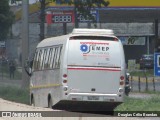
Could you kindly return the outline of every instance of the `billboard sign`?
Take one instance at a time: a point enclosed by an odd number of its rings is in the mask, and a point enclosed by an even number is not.
[[[52,11],[54,12],[50,11],[47,11],[46,16],[46,21],[48,24],[57,23],[74,23],[75,19],[74,21],[74,12],[72,11]]]
[[[119,37],[119,38],[121,41],[123,45],[145,45],[146,38],[144,37]]]
[[[63,11],[61,12],[53,12],[52,15],[52,23],[74,23],[74,15],[73,11]]]
[[[109,0],[110,3],[107,7],[103,6],[100,8],[97,9],[107,9],[107,10],[111,8],[115,9],[119,9],[123,8],[127,9],[138,8],[148,9],[152,8],[155,9],[160,8],[160,0]],[[72,4],[73,5],[65,4],[61,4],[61,0],[56,0],[57,2],[58,3],[54,2],[50,2],[49,5],[51,7],[53,7],[53,9],[58,9],[56,8],[65,9],[73,9],[74,5]],[[108,1],[108,0],[104,0],[107,1]]]
[[[160,53],[154,53],[154,75],[156,76],[160,76]]]

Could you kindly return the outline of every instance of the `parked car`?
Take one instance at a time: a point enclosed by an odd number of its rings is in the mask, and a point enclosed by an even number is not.
[[[146,69],[144,68],[153,69],[154,67],[154,56],[155,55],[151,54],[148,55],[145,54],[143,55],[142,56],[139,63],[140,63],[140,69]]]

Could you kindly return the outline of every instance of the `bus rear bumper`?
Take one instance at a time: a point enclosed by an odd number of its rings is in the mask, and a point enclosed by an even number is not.
[[[66,100],[62,100],[56,104],[51,108],[56,109],[71,111],[82,112],[101,112],[112,113],[115,108],[123,102],[107,102],[91,101],[74,101]]]
[[[108,94],[92,93],[69,93],[65,100],[64,99],[60,101],[52,107],[55,109],[60,109],[72,111],[84,111],[82,112],[89,111],[100,111],[98,112],[107,111],[114,111],[112,110],[123,102],[123,99],[124,95],[118,94]]]
[[[67,100],[76,101],[90,101],[94,102],[92,101],[97,101],[102,102],[100,101],[109,102],[123,102],[124,94],[106,94],[92,93],[71,93],[67,96]]]

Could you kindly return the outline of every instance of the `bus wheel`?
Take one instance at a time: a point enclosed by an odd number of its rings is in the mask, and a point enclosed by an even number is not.
[[[31,101],[31,106],[35,106],[35,103],[33,95],[32,94]]]
[[[52,104],[52,100],[49,94],[48,101],[48,108],[52,108],[53,102]]]

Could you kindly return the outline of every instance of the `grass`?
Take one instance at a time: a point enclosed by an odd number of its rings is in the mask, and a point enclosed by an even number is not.
[[[125,99],[124,103],[123,103],[117,107],[114,111],[116,112],[121,111],[159,111],[160,109],[160,92],[156,92],[156,94],[155,92],[152,98],[145,99],[131,98],[126,96]],[[12,101],[19,103],[29,104],[29,90],[19,88],[15,87],[8,87],[0,86],[0,98],[1,98]],[[150,93],[146,92],[149,94],[153,94],[153,92],[148,92]]]
[[[12,101],[20,103],[29,104],[29,90],[19,88],[15,87],[7,86],[9,87],[0,86],[0,98],[1,98]]]
[[[116,112],[121,111],[159,111],[160,109],[160,93],[155,93],[157,94],[152,97],[153,98],[144,99],[132,98],[126,97],[124,103],[119,106],[115,109]]]

